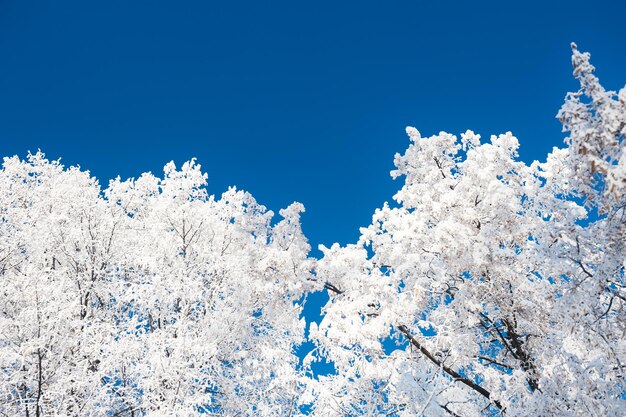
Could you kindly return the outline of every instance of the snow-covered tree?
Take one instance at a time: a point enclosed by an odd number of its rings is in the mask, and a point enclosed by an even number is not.
[[[248,193],[231,188],[218,199],[206,192],[206,176],[192,159],[179,169],[172,163],[165,166],[163,179],[147,173],[136,179],[111,181],[104,190],[88,172],[47,160],[41,151],[25,159],[5,158],[0,174],[0,415],[13,416],[281,416],[605,416],[625,415],[626,303],[626,87],[618,93],[602,89],[586,54],[573,46],[574,73],[582,88],[568,95],[558,117],[569,134],[562,149],[555,148],[544,162],[523,163],[517,159],[518,140],[509,132],[484,142],[470,130],[458,137],[444,132],[425,139],[415,128],[407,128],[411,143],[404,155],[396,155],[394,176],[406,179],[394,202],[381,207],[355,244],[322,248],[324,256],[319,262],[308,257],[309,247],[300,227],[301,204],[295,203],[280,212],[280,222]],[[309,325],[315,348],[300,365],[296,349],[304,340],[305,323],[300,317],[305,296],[325,286],[330,295],[321,323]],[[309,365],[321,359],[333,362],[335,373],[312,377]]]
[[[164,179],[146,173],[136,180],[113,180],[104,191],[90,174],[75,167],[65,169],[59,162],[46,160],[41,152],[22,160],[6,157],[0,175],[0,416],[186,416],[199,413],[214,415],[284,416],[297,413],[303,381],[294,350],[303,339],[304,324],[299,318],[302,306],[298,301],[311,286],[312,259],[307,258],[309,247],[301,231],[299,217],[304,207],[296,203],[281,211],[282,220],[272,224],[273,213],[257,203],[250,194],[231,188],[218,199],[205,193],[206,176],[192,160],[177,170],[172,162],[165,167]]]
[[[594,75],[588,56],[573,45],[574,74],[582,86],[578,92],[569,94],[558,116],[569,135],[564,149],[554,149],[544,163],[525,164],[517,159],[518,140],[509,132],[481,143],[480,136],[468,130],[458,138],[445,132],[425,139],[415,128],[407,128],[411,143],[405,154],[396,156],[393,177],[405,176],[404,186],[394,197],[395,203],[376,210],[371,226],[362,229],[358,243],[322,249],[324,256],[317,268],[318,277],[327,281],[331,297],[324,309],[325,316],[319,326],[313,324],[310,332],[318,347],[307,360],[332,360],[337,371],[312,384],[308,394],[316,398],[312,415],[478,416],[483,415],[532,416],[616,416],[625,414],[626,298],[624,271],[626,264],[626,87],[618,93],[604,90]]]

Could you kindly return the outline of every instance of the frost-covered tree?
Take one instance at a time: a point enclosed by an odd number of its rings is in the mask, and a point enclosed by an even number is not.
[[[573,65],[581,90],[568,96],[558,116],[569,135],[564,149],[555,148],[544,163],[525,164],[517,159],[518,140],[509,133],[482,142],[471,130],[458,137],[443,133],[424,139],[414,127],[406,130],[412,142],[404,155],[396,156],[394,176],[406,179],[393,204],[379,208],[355,245],[325,247],[320,262],[308,257],[309,247],[300,227],[300,203],[280,211],[280,222],[247,193],[231,188],[219,198],[206,194],[206,176],[192,159],[178,170],[173,163],[166,165],[162,179],[148,173],[136,179],[111,181],[104,190],[88,172],[45,159],[43,153],[5,159],[0,174],[0,415],[13,416],[293,416],[307,414],[317,416],[624,416],[626,343],[625,293],[626,231],[626,88],[616,93],[602,89],[587,55],[573,47]],[[323,284],[331,295],[320,324],[309,327],[315,348],[300,365],[295,349],[305,340],[301,301]],[[320,358],[333,362],[335,373],[311,378],[309,365]]]
[[[77,167],[66,169],[58,162],[48,160],[39,152],[24,161],[6,157],[0,175],[0,416],[185,416],[196,414],[239,416],[284,416],[297,413],[303,382],[294,350],[303,339],[304,324],[300,319],[302,295],[312,286],[312,260],[307,257],[309,247],[300,229],[299,216],[303,208],[298,202],[281,211],[282,220],[272,223],[273,213],[257,203],[250,194],[232,188],[217,199],[206,194],[206,176],[192,160],[177,170],[172,162],[165,167],[164,179],[148,174],[126,181],[114,180],[103,191],[95,179]]]
[[[312,415],[474,416],[487,415],[528,416],[616,416],[626,414],[625,398],[626,324],[625,308],[626,226],[626,87],[618,93],[604,90],[594,75],[588,53],[580,53],[573,44],[574,75],[580,82],[580,91],[568,95],[558,116],[568,134],[565,148],[552,150],[545,163],[526,164],[517,159],[518,140],[508,132],[484,142],[470,130],[458,137],[444,132],[425,139],[415,128],[407,128],[411,143],[405,154],[396,156],[393,177],[405,176],[403,188],[394,196],[395,204],[376,209],[371,226],[361,229],[361,237],[354,245],[325,247],[316,274],[326,281],[331,297],[323,310],[325,315],[319,326],[312,324],[311,334],[318,347],[307,360],[332,360],[337,371],[311,385],[309,393],[315,400]]]

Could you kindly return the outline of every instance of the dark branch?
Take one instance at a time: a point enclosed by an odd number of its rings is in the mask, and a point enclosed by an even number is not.
[[[453,417],[461,417],[461,416],[450,409],[447,404],[445,405],[440,405],[441,408],[447,412]]]
[[[463,376],[456,371],[446,366],[414,338],[405,325],[398,326],[398,330],[405,335],[410,342],[415,347],[432,362],[439,367],[456,381],[460,382],[472,389],[484,397],[490,400],[498,409],[503,410],[503,408],[499,401],[490,399],[490,392],[485,389],[473,381]]]
[[[324,284],[324,288],[333,292],[337,294],[341,294],[344,292],[340,290],[335,286],[329,282],[327,282]]]
[[[487,357],[478,355],[480,356],[477,356],[478,359],[484,360],[494,365],[495,365],[508,369],[513,369],[512,367],[508,365],[497,361]]]

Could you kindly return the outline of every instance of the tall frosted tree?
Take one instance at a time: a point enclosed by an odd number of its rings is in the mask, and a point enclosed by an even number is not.
[[[206,176],[192,160],[177,170],[173,163],[167,165],[162,179],[146,173],[136,180],[113,180],[104,191],[90,174],[74,167],[67,169],[38,152],[24,161],[6,157],[0,177],[0,416],[186,416],[191,414],[284,416],[297,411],[304,376],[295,368],[299,360],[293,351],[303,339],[304,324],[300,319],[302,295],[312,286],[311,260],[307,258],[309,247],[300,230],[299,216],[303,208],[298,202],[281,211],[283,219],[272,224],[273,214],[257,203],[250,194],[232,188],[217,199],[206,194]]]
[[[327,280],[331,297],[324,308],[325,318],[310,331],[318,347],[307,360],[332,360],[337,371],[311,385],[310,394],[316,398],[313,415],[479,416],[483,415],[532,416],[617,416],[626,413],[624,376],[626,356],[625,288],[626,236],[626,87],[618,93],[604,90],[593,73],[588,53],[582,53],[572,44],[574,73],[581,86],[578,92],[568,94],[558,117],[569,134],[562,149],[555,148],[543,163],[526,164],[517,159],[518,140],[509,132],[484,142],[471,130],[458,137],[444,132],[425,139],[415,128],[407,128],[411,143],[404,155],[396,155],[393,178],[404,176],[404,185],[394,197],[395,203],[376,210],[371,225],[362,229],[358,242],[343,247],[322,248],[324,255],[318,266],[318,276]]]

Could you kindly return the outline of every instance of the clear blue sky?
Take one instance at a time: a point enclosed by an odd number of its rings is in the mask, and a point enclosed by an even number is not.
[[[125,1],[0,1],[0,155],[25,154],[38,148],[68,164],[80,164],[106,184],[110,178],[136,176],[147,170],[160,173],[163,165],[172,159],[179,163],[195,156],[209,174],[210,192],[219,194],[232,184],[251,192],[259,201],[275,211],[297,199],[305,204],[304,228],[313,245],[355,241],[360,226],[368,225],[374,209],[390,198],[401,184],[389,178],[394,152],[402,152],[408,144],[403,128],[411,124],[427,135],[444,130],[459,134],[469,128],[487,136],[510,130],[521,139],[523,160],[540,158],[563,138],[555,116],[566,92],[577,88],[571,76],[569,42],[576,41],[581,49],[591,51],[601,79],[607,88],[618,89],[626,82],[626,1],[509,2],[371,1],[193,2]]]

